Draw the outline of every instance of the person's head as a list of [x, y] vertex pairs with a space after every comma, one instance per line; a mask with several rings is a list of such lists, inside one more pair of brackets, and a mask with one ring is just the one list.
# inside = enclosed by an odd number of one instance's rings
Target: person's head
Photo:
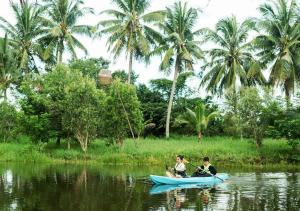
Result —
[[204, 157], [203, 159], [203, 163], [206, 167], [209, 163], [209, 157]]
[[182, 155], [177, 155], [176, 160], [177, 163], [182, 163], [184, 159], [184, 156]]

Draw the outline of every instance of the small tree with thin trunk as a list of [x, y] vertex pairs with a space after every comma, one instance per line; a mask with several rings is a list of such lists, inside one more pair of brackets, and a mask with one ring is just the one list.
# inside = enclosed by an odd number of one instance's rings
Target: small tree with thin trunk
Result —
[[64, 110], [62, 120], [62, 124], [65, 130], [69, 131], [78, 141], [82, 149], [86, 154], [88, 146], [92, 139], [96, 137], [99, 131], [96, 130], [100, 127], [97, 125], [103, 121], [102, 116], [104, 112], [103, 107], [104, 109], [105, 95], [101, 90], [97, 89], [95, 81], [87, 77], [80, 77], [79, 80], [74, 83], [69, 84], [65, 89]]

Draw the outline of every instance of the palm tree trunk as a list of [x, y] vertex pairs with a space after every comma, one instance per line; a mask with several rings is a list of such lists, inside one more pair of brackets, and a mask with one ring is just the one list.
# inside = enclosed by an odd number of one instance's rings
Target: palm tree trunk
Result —
[[58, 45], [57, 54], [57, 64], [62, 64], [62, 60], [63, 48], [63, 42], [64, 41], [60, 40]]
[[128, 76], [128, 80], [127, 81], [129, 85], [131, 82], [132, 67], [133, 65], [133, 53], [131, 49], [129, 57], [129, 61]]
[[287, 80], [284, 85], [285, 89], [285, 93], [286, 105], [287, 111], [289, 109], [291, 105], [290, 98], [290, 93], [288, 85], [288, 84]]
[[4, 98], [4, 102], [7, 102], [7, 91], [6, 87], [3, 91]]
[[198, 133], [198, 142], [200, 143], [202, 139], [202, 134], [200, 130]]
[[173, 100], [175, 92], [177, 80], [179, 72], [179, 60], [180, 59], [176, 58], [175, 69], [173, 81], [172, 86], [171, 92], [169, 100], [168, 108], [167, 112], [166, 127], [166, 138], [169, 138], [170, 122], [171, 112], [172, 110]]

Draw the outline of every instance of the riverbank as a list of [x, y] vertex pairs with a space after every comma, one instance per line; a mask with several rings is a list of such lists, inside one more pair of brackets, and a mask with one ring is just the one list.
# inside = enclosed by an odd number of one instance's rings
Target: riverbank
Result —
[[286, 142], [286, 140], [278, 140], [268, 139], [264, 140], [262, 149], [257, 149], [254, 144], [247, 140], [242, 140], [225, 137], [208, 137], [203, 139], [202, 143], [198, 143], [196, 137], [176, 137], [168, 140], [162, 139], [141, 139], [135, 142], [130, 139], [126, 141], [123, 147], [113, 146], [106, 146], [104, 141], [97, 140], [89, 145], [88, 152], [84, 155], [77, 143], [71, 144], [71, 149], [67, 150], [67, 144], [63, 142], [59, 147], [52, 142], [45, 144], [34, 145], [28, 142], [22, 141], [18, 143], [0, 143], [0, 162], [34, 162], [57, 163], [82, 163], [87, 162], [91, 164], [114, 164], [143, 165], [158, 165], [173, 164], [176, 154], [183, 154], [189, 161], [197, 163], [204, 156], [209, 156], [214, 163], [226, 165], [247, 165], [262, 166], [283, 165], [290, 164], [295, 165], [299, 164], [299, 152], [293, 152], [290, 146]]

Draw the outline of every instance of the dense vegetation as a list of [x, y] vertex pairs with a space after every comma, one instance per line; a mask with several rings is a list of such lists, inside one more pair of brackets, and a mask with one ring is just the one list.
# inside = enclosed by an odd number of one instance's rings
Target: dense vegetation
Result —
[[[249, 18], [241, 23], [233, 16], [222, 19], [216, 23], [215, 29], [195, 29], [199, 14], [198, 10], [178, 0], [173, 6], [157, 11], [148, 12], [151, 0], [112, 0], [116, 7], [101, 13], [112, 17], [106, 20], [100, 20], [96, 26], [80, 25], [80, 20], [88, 14], [95, 14], [94, 9], [85, 7], [83, 0], [44, 0], [38, 2], [26, 0], [18, 2], [10, 2], [15, 19], [15, 24], [9, 23], [4, 17], [0, 17], [0, 28], [6, 35], [0, 39], [0, 141], [7, 143], [0, 145], [1, 153], [0, 160], [17, 160], [13, 158], [5, 158], [6, 150], [28, 151], [52, 158], [79, 159], [78, 151], [71, 149], [77, 144], [83, 150], [85, 158], [97, 156], [92, 152], [107, 153], [122, 159], [122, 153], [128, 153], [126, 159], [144, 154], [149, 160], [151, 151], [142, 151], [141, 147], [153, 149], [153, 156], [170, 156], [177, 153], [183, 153], [196, 158], [197, 138], [192, 138], [183, 144], [179, 141], [161, 142], [148, 139], [141, 141], [141, 137], [157, 137], [177, 135], [198, 135], [198, 140], [208, 136], [223, 136], [225, 138], [205, 139], [200, 143], [209, 150], [200, 153], [209, 154], [219, 160], [217, 153], [227, 155], [230, 149], [224, 145], [234, 144], [238, 149], [227, 156], [231, 158], [242, 152], [248, 154], [234, 159], [244, 162], [248, 159], [253, 163], [258, 159], [261, 163], [265, 159], [270, 162], [287, 161], [299, 161], [300, 119], [300, 4], [295, 0], [278, 0], [263, 4], [259, 7], [260, 17]], [[92, 38], [107, 39], [109, 49], [117, 59], [121, 53], [127, 54], [129, 61], [128, 71], [114, 70], [111, 82], [109, 73], [106, 80], [98, 76], [100, 70], [110, 69], [110, 61], [104, 58], [77, 58], [77, 50], [88, 51], [80, 41], [82, 35]], [[149, 63], [153, 57], [159, 55], [163, 57], [159, 69], [173, 75], [173, 80], [163, 79], [150, 80], [149, 84], [138, 83], [138, 77], [133, 70], [133, 62], [137, 60]], [[206, 89], [208, 96], [204, 99], [197, 97], [197, 92], [187, 84], [191, 77], [198, 77], [201, 81], [199, 89]], [[273, 98], [274, 90], [280, 87], [285, 97]], [[63, 62], [67, 52], [73, 57], [69, 62]], [[135, 149], [128, 143], [123, 144], [127, 137], [135, 145]], [[206, 50], [203, 43], [214, 47]], [[203, 64], [199, 73], [197, 63]], [[253, 146], [249, 144], [249, 140], [253, 140]], [[8, 92], [13, 100], [9, 101]], [[160, 148], [158, 154], [154, 148]], [[60, 152], [64, 156], [55, 156]], [[165, 148], [166, 154], [160, 151]], [[209, 149], [216, 147], [216, 151]]]

